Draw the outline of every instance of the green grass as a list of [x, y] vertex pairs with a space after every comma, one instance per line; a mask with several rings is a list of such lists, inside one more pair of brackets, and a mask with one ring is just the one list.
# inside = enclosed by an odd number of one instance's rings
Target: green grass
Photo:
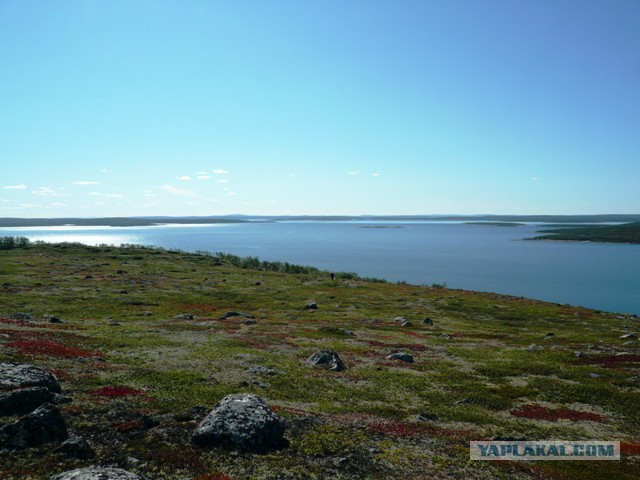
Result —
[[[639, 361], [615, 361], [615, 352], [636, 351], [637, 346], [623, 347], [619, 335], [640, 329], [638, 318], [482, 293], [370, 281], [346, 273], [332, 281], [320, 270], [221, 254], [203, 255], [139, 247], [88, 247], [75, 244], [50, 245], [14, 244], [12, 248], [0, 250], [0, 333], [9, 337], [0, 342], [0, 361], [24, 361], [55, 370], [73, 403], [62, 407], [63, 416], [74, 433], [86, 436], [98, 452], [100, 463], [126, 466], [153, 479], [205, 478], [206, 473], [223, 472], [232, 479], [303, 478], [496, 478], [567, 479], [577, 471], [563, 462], [535, 463], [529, 468], [468, 462], [468, 442], [498, 435], [545, 439], [595, 439], [637, 442], [640, 426]], [[260, 455], [231, 455], [226, 450], [201, 450], [191, 446], [189, 438], [200, 417], [188, 417], [195, 407], [210, 408], [227, 393], [248, 392], [262, 396], [288, 423], [289, 448]], [[48, 447], [2, 455], [0, 477], [10, 479], [37, 478], [85, 464], [65, 457]], [[607, 419], [604, 423], [562, 420], [555, 422], [513, 416], [512, 411], [529, 404], [594, 412]], [[99, 353], [99, 357], [67, 358], [38, 354], [27, 347], [36, 339]], [[305, 360], [318, 349], [334, 349], [348, 366], [342, 373], [307, 367]], [[617, 478], [634, 478], [638, 456], [626, 457], [613, 468]], [[140, 394], [115, 398], [94, 394], [105, 387], [126, 387]], [[608, 465], [588, 465], [588, 479], [610, 478]], [[399, 349], [414, 355], [415, 363], [386, 360], [386, 356]], [[253, 314], [256, 324], [247, 325], [241, 317], [221, 319], [229, 310]], [[260, 376], [248, 372], [255, 364], [275, 369], [278, 375]], [[52, 325], [41, 318], [45, 313], [60, 316], [67, 324]], [[154, 428], [144, 427], [139, 420], [144, 413], [159, 421]], [[392, 319], [405, 315], [415, 325], [405, 329]], [[32, 323], [16, 322], [15, 312], [31, 313]], [[436, 414], [433, 422], [416, 422], [417, 413]], [[126, 463], [127, 455], [143, 460], [134, 467]], [[319, 303], [317, 312], [304, 309], [311, 300]], [[433, 318], [434, 326], [420, 325], [424, 317]], [[545, 347], [540, 351], [528, 351], [532, 342]], [[190, 313], [194, 319], [174, 318], [180, 313]], [[16, 341], [25, 348], [5, 346]], [[605, 350], [588, 349], [596, 343]], [[439, 338], [446, 331], [452, 338]]]

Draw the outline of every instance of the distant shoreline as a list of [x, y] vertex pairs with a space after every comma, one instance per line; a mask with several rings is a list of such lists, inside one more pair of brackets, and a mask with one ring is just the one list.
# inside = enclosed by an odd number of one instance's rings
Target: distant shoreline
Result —
[[602, 215], [364, 215], [360, 216], [334, 215], [289, 215], [279, 216], [245, 215], [197, 216], [184, 216], [112, 217], [78, 218], [71, 217], [55, 218], [24, 218], [10, 217], [0, 218], [0, 228], [17, 227], [93, 226], [132, 227], [152, 226], [171, 224], [219, 224], [287, 221], [370, 221], [389, 221], [393, 222], [410, 221], [457, 221], [475, 224], [502, 226], [515, 226], [524, 222], [533, 223], [543, 223], [566, 224], [571, 225], [601, 223], [623, 223], [640, 222], [640, 214], [604, 214]]

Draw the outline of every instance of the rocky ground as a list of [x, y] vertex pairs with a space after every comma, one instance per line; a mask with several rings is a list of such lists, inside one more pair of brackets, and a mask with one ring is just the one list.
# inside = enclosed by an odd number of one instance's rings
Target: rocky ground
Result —
[[[212, 480], [235, 479], [466, 479], [517, 478], [521, 479], [636, 478], [640, 467], [639, 322], [636, 317], [489, 294], [359, 280], [356, 276], [307, 271], [296, 274], [265, 271], [253, 260], [242, 269], [223, 257], [138, 248], [88, 247], [77, 245], [27, 245], [0, 252], [0, 479], [127, 479]], [[469, 441], [495, 438], [538, 440], [621, 440], [623, 460], [602, 462], [482, 462], [469, 460]]]

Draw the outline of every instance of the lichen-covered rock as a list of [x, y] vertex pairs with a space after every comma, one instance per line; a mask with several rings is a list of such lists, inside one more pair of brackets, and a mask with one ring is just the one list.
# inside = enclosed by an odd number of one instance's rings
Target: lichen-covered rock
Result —
[[44, 387], [33, 387], [29, 388], [14, 390], [4, 394], [0, 394], [0, 416], [7, 415], [22, 415], [30, 412], [34, 410], [38, 407], [46, 403], [54, 403], [54, 393]]
[[118, 468], [87, 467], [66, 472], [50, 477], [50, 480], [144, 480], [144, 477], [135, 474]]
[[61, 388], [57, 378], [51, 373], [37, 366], [28, 364], [10, 363], [0, 363], [0, 391], [4, 390], [7, 391], [20, 389], [30, 387], [44, 387], [52, 392], [57, 393], [61, 393]]
[[62, 441], [66, 439], [68, 435], [64, 421], [58, 409], [53, 404], [45, 404], [13, 423], [8, 424], [0, 428], [0, 448], [15, 449], [22, 449], [36, 446], [54, 441]]
[[400, 360], [409, 363], [413, 363], [414, 361], [413, 357], [409, 354], [404, 352], [394, 352], [386, 357], [387, 359], [394, 360]]
[[316, 367], [322, 367], [332, 371], [336, 371], [336, 372], [344, 370], [345, 368], [343, 361], [337, 353], [331, 350], [320, 350], [308, 358], [306, 362], [308, 365]]
[[89, 459], [95, 457], [95, 451], [83, 437], [79, 436], [73, 436], [62, 443], [56, 450], [57, 451], [63, 453], [72, 458], [81, 459]]
[[255, 395], [249, 394], [232, 394], [223, 398], [199, 425], [192, 437], [193, 442], [204, 447], [211, 447], [218, 446], [253, 452], [266, 450], [272, 448], [279, 448], [285, 446], [286, 442], [283, 437], [286, 427], [284, 423], [268, 406], [262, 399]]

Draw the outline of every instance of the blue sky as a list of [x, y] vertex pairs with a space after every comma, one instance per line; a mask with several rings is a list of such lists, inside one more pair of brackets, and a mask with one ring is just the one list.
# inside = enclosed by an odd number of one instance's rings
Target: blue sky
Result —
[[0, 215], [21, 217], [254, 214], [393, 214], [476, 213], [521, 214], [640, 213], [640, 2], [633, 0], [475, 0], [390, 0], [70, 1], [2, 0], [0, 12]]

